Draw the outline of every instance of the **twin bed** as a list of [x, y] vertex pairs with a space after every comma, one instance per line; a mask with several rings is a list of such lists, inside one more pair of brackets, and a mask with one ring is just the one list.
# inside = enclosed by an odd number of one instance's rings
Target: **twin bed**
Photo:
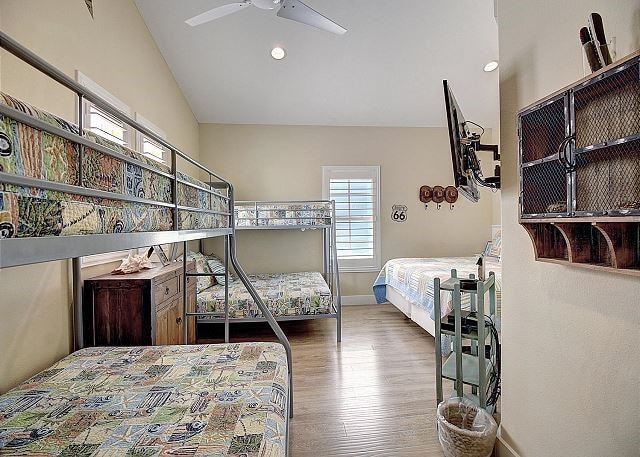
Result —
[[[407, 316], [431, 335], [435, 336], [434, 293], [434, 279], [439, 278], [443, 281], [451, 277], [451, 269], [456, 269], [459, 277], [467, 277], [471, 274], [477, 275], [477, 256], [473, 257], [415, 258], [406, 258], [394, 259], [387, 262], [378, 276], [373, 287], [374, 294], [378, 303], [390, 302]], [[501, 264], [499, 259], [501, 242], [500, 237], [500, 231], [496, 229], [492, 243], [488, 244], [490, 248], [485, 253], [485, 273], [494, 272], [496, 279], [497, 314], [500, 315], [501, 297]], [[451, 291], [441, 291], [442, 318], [452, 310]], [[469, 294], [463, 294], [462, 306], [469, 305]]]
[[[78, 350], [0, 397], [0, 455], [67, 455], [71, 456], [146, 455], [250, 456], [283, 457], [288, 453], [289, 423], [293, 406], [290, 344], [271, 313], [253, 287], [235, 254], [233, 188], [229, 183], [52, 66], [0, 31], [0, 46], [77, 94], [79, 108], [85, 99], [166, 147], [172, 155], [169, 167], [105, 139], [4, 93], [0, 97], [0, 268], [73, 258], [74, 318]], [[174, 242], [183, 242], [210, 237], [224, 237], [229, 260], [260, 314], [277, 336], [280, 343], [259, 343], [177, 346], [83, 348], [80, 256]], [[207, 183], [178, 172], [179, 162], [190, 164], [211, 181]], [[194, 314], [184, 313], [184, 327]], [[182, 288], [186, 295], [187, 275], [185, 270]]]

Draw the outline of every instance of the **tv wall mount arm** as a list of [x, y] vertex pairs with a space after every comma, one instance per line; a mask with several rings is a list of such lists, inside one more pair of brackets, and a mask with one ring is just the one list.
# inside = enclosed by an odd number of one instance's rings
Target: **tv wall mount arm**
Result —
[[500, 161], [499, 145], [490, 145], [481, 143], [479, 134], [472, 134], [461, 141], [464, 146], [465, 154], [465, 161], [464, 168], [471, 174], [478, 185], [493, 189], [501, 189], [500, 164], [495, 164], [494, 176], [485, 178], [482, 173], [480, 162], [476, 153], [479, 151], [484, 151], [493, 152], [493, 161]]

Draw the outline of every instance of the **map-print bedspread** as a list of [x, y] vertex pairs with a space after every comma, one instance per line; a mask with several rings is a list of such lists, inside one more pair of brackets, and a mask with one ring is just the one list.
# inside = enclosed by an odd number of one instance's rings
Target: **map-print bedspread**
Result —
[[[332, 296], [330, 290], [321, 273], [317, 272], [298, 272], [296, 273], [266, 274], [249, 275], [250, 280], [267, 307], [275, 317], [304, 315], [327, 314], [332, 312]], [[229, 285], [229, 318], [253, 318], [263, 316], [249, 293], [239, 279], [233, 279]], [[225, 305], [225, 293], [224, 286], [215, 285], [198, 293], [198, 312], [210, 312], [219, 313], [220, 317], [224, 317]]]
[[162, 455], [276, 457], [285, 457], [288, 386], [288, 370], [284, 348], [278, 343], [245, 343], [237, 344], [103, 348], [89, 348], [74, 353], [0, 397], [0, 455], [121, 456], [157, 456]]

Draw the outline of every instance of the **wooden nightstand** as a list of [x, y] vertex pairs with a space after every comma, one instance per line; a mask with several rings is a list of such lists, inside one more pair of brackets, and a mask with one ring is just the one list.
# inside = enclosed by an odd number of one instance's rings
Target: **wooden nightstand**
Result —
[[[85, 340], [89, 346], [121, 346], [184, 344], [183, 299], [183, 273], [182, 263], [174, 263], [164, 267], [160, 267], [128, 275], [116, 275], [108, 274], [89, 279], [84, 281], [84, 322]], [[195, 311], [197, 297], [196, 290], [196, 278], [190, 277], [187, 281], [187, 309], [191, 312]], [[196, 343], [195, 320], [189, 319], [189, 344]], [[194, 272], [195, 264], [190, 261], [187, 266], [188, 272]]]

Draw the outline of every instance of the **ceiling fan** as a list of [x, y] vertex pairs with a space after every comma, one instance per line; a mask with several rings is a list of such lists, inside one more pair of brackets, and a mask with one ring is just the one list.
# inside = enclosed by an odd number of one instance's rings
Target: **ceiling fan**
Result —
[[227, 4], [210, 10], [184, 21], [189, 25], [196, 26], [212, 21], [239, 11], [249, 6], [253, 6], [265, 10], [272, 10], [281, 5], [276, 15], [282, 18], [288, 19], [308, 25], [333, 33], [341, 35], [347, 33], [346, 29], [305, 4], [298, 0], [243, 0], [243, 2]]

